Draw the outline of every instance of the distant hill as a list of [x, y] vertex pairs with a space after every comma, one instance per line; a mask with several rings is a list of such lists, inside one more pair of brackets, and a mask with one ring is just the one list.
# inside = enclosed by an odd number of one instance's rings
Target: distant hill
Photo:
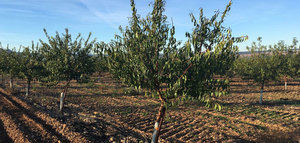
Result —
[[[242, 57], [246, 57], [251, 55], [251, 52], [247, 51], [243, 51], [239, 52], [239, 55]], [[297, 53], [300, 52], [300, 49], [297, 49]], [[268, 53], [271, 51], [261, 51], [264, 52]], [[258, 53], [260, 52], [255, 52]]]

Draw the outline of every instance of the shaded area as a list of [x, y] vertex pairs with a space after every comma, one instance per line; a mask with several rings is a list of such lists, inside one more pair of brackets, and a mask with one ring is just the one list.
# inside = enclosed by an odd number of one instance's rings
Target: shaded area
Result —
[[[281, 99], [283, 100], [268, 101], [263, 101], [263, 104], [262, 105], [267, 106], [278, 106], [287, 105], [291, 105], [300, 106], [300, 100], [287, 100]], [[260, 105], [262, 104], [256, 103], [252, 103], [252, 104], [249, 105]]]
[[89, 123], [78, 121], [74, 122], [73, 121], [72, 125], [77, 133], [78, 132], [79, 132], [90, 141], [97, 143], [107, 142], [109, 139], [109, 137], [104, 134], [104, 133], [108, 132], [106, 131], [106, 127], [103, 123], [103, 121], [99, 121], [95, 123]]
[[[230, 93], [260, 93], [260, 90], [256, 90], [254, 89], [250, 90], [246, 89], [247, 90], [243, 89], [245, 90], [230, 90]], [[272, 92], [281, 93], [285, 93], [288, 91], [285, 91], [281, 89], [271, 89], [269, 90], [265, 90], [262, 92], [267, 93], [274, 93]], [[291, 92], [296, 90], [287, 90], [289, 91], [287, 92]]]
[[[241, 138], [238, 136], [231, 135], [224, 133], [225, 137], [228, 138], [228, 137], [234, 139], [234, 143], [254, 143], [256, 142], [252, 141]], [[224, 140], [220, 140], [217, 142], [221, 142]]]
[[12, 139], [8, 136], [6, 130], [4, 129], [2, 121], [0, 119], [0, 142], [3, 143], [1, 142], [6, 143], [13, 143]]
[[270, 130], [264, 133], [257, 136], [257, 140], [258, 142], [275, 143], [299, 143], [300, 141], [300, 128], [297, 128], [290, 132], [286, 132], [278, 130]]
[[[28, 116], [33, 120], [41, 125], [42, 125], [43, 128], [49, 133], [53, 136], [55, 136], [60, 140], [64, 142], [70, 142], [67, 138], [63, 136], [59, 133], [54, 130], [56, 129], [53, 129], [51, 125], [46, 124], [46, 122], [39, 118], [30, 111], [24, 108], [18, 103], [12, 99], [12, 98], [5, 94], [1, 92], [0, 93], [0, 94], [6, 98], [10, 101], [11, 101], [13, 105], [17, 107], [21, 111]], [[13, 118], [14, 116], [15, 115], [11, 113], [15, 113], [15, 111], [8, 112], [10, 111], [7, 108], [6, 110], [4, 109], [7, 113], [8, 114], [12, 116]], [[30, 131], [28, 127], [23, 127], [28, 131], [25, 131], [25, 133]], [[19, 123], [20, 122], [17, 118], [14, 120], [18, 121], [15, 123]], [[37, 139], [32, 139], [35, 140]]]
[[269, 107], [278, 106], [289, 105], [300, 106], [300, 100], [289, 100], [283, 99], [281, 100], [275, 100], [271, 101], [269, 100], [265, 100], [264, 102], [264, 99], [262, 104], [261, 105], [258, 101], [256, 102], [246, 102], [248, 103], [240, 102], [228, 102], [230, 103], [221, 102], [221, 105], [224, 106], [230, 107], [231, 106], [243, 106], [247, 105], [247, 106], [251, 105], [260, 106], [258, 107], [265, 106], [271, 106]]
[[[96, 107], [90, 104], [82, 103], [81, 102], [86, 100], [77, 99], [83, 96], [86, 96], [94, 98], [98, 98], [102, 96], [122, 96], [117, 94], [101, 95], [87, 95], [73, 94], [69, 94], [66, 99], [65, 104], [63, 116], [59, 115], [56, 109], [58, 101], [54, 101], [56, 106], [52, 110], [48, 109], [40, 104], [41, 103], [36, 103], [43, 111], [48, 113], [52, 117], [60, 120], [60, 122], [68, 124], [73, 127], [76, 132], [78, 132], [89, 140], [93, 142], [107, 142], [110, 138], [105, 134], [109, 132], [116, 131], [113, 135], [114, 137], [118, 136], [127, 137], [134, 137], [140, 140], [144, 140], [144, 137], [139, 133], [131, 129], [126, 128], [121, 125], [123, 123], [117, 123], [113, 124], [109, 122], [116, 122], [114, 121], [106, 121], [100, 118], [83, 117], [78, 113], [89, 113], [92, 111], [97, 111], [96, 108], [106, 113], [110, 110], [117, 110], [121, 112], [125, 112], [129, 108], [136, 108], [130, 106], [123, 108], [116, 106], [109, 106], [105, 107], [96, 105]], [[20, 96], [18, 96], [19, 99], [30, 104], [34, 102]], [[74, 101], [77, 101], [75, 105], [80, 105], [80, 108], [69, 106], [69, 104], [74, 104]], [[120, 143], [120, 138], [114, 138]], [[47, 95], [40, 95], [43, 96], [49, 96]], [[147, 108], [149, 107], [144, 107]]]
[[4, 112], [5, 113], [11, 117], [13, 122], [17, 124], [18, 124], [18, 129], [25, 135], [28, 140], [28, 141], [33, 142], [44, 142], [47, 140], [43, 139], [42, 135], [38, 132], [34, 130], [32, 130], [32, 128], [24, 123], [21, 118], [22, 114], [15, 110], [10, 109], [5, 107], [2, 108]]

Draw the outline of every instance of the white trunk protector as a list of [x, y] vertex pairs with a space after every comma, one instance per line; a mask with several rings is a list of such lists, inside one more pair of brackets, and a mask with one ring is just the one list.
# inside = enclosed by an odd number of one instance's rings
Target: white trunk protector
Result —
[[155, 122], [154, 129], [154, 130], [151, 143], [156, 143], [155, 140], [156, 139], [158, 134], [157, 135], [158, 131], [159, 122]]
[[285, 91], [287, 88], [287, 82], [285, 82]]
[[64, 92], [62, 92], [60, 96], [60, 111], [62, 111], [63, 105], [63, 103], [65, 96]]

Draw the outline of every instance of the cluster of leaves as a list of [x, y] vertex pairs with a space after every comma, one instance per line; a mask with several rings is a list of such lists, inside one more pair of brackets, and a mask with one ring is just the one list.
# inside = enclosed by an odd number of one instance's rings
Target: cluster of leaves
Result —
[[35, 46], [33, 42], [31, 47], [24, 47], [23, 51], [20, 54], [20, 66], [21, 70], [20, 73], [21, 77], [26, 79], [29, 81], [33, 80], [33, 78], [39, 79], [45, 75], [44, 71], [45, 71], [44, 67], [42, 64], [42, 60], [43, 56], [40, 53], [38, 44]]
[[289, 46], [284, 43], [284, 41], [280, 41], [272, 46], [269, 47], [273, 50], [273, 55], [277, 57], [277, 58], [282, 64], [282, 65], [278, 70], [280, 73], [281, 77], [285, 78], [294, 78], [300, 75], [300, 53], [296, 51], [299, 50], [298, 44], [298, 40], [295, 38], [294, 38], [292, 43], [293, 44]]
[[[107, 51], [108, 57], [108, 66], [111, 73], [128, 85], [133, 87], [152, 90], [150, 91], [162, 92], [162, 84], [166, 83], [169, 86], [175, 84], [178, 79], [174, 78], [180, 74], [178, 67], [181, 61], [176, 59], [180, 58], [177, 48], [178, 43], [174, 37], [175, 31], [174, 27], [170, 28], [166, 21], [167, 17], [163, 15], [165, 2], [157, 0], [154, 4], [152, 13], [145, 18], [141, 18], [137, 13], [134, 2], [135, 1], [131, 0], [132, 12], [132, 17], [130, 21], [130, 26], [124, 29], [120, 28], [122, 36], [116, 35], [116, 41], [111, 43]], [[166, 93], [171, 92], [169, 88], [166, 92]]]
[[2, 83], [0, 84], [5, 84], [3, 82], [4, 82], [4, 78], [3, 80], [4, 77], [4, 73], [5, 74], [7, 70], [6, 62], [6, 58], [7, 52], [6, 54], [7, 51], [0, 45], [1, 46], [0, 49], [0, 74], [2, 75]]
[[45, 82], [52, 83], [56, 84], [61, 81], [67, 81], [68, 84], [72, 80], [80, 80], [80, 78], [91, 74], [95, 71], [94, 64], [95, 64], [91, 54], [91, 52], [95, 42], [95, 40], [89, 41], [91, 34], [91, 32], [86, 40], [82, 39], [80, 33], [73, 42], [70, 33], [69, 35], [68, 29], [65, 30], [65, 34], [61, 36], [57, 31], [55, 37], [50, 37], [44, 28], [44, 31], [48, 41], [46, 42], [40, 40], [41, 45], [41, 53], [43, 56], [43, 63], [45, 68], [48, 73], [43, 80]]
[[2, 50], [2, 55], [1, 53], [3, 60], [4, 58], [3, 66], [4, 68], [2, 69], [4, 73], [9, 74], [11, 77], [12, 78], [20, 77], [21, 66], [20, 68], [21, 63], [20, 52], [17, 52], [16, 49], [9, 50], [8, 46], [6, 50]]
[[230, 9], [231, 3], [227, 6], [222, 15], [217, 11], [210, 19], [203, 16], [203, 9], [200, 10], [199, 21], [191, 13], [191, 19], [194, 25], [193, 33], [187, 33], [188, 40], [182, 47], [175, 37], [175, 27], [168, 24], [167, 20], [167, 16], [163, 14], [165, 1], [159, 0], [154, 1], [152, 12], [142, 19], [138, 14], [133, 0], [131, 2], [132, 12], [132, 16], [130, 20], [130, 25], [124, 29], [120, 28], [122, 35], [117, 35], [115, 41], [110, 44], [107, 51], [108, 57], [108, 66], [111, 72], [115, 77], [120, 79], [125, 83], [132, 87], [150, 90], [163, 98], [164, 102], [173, 99], [185, 100], [186, 99], [199, 99], [209, 104], [212, 97], [216, 97], [224, 93], [228, 86], [228, 80], [214, 78], [217, 76], [222, 76], [226, 74], [237, 56], [237, 48], [234, 43], [245, 41], [246, 37], [240, 37], [236, 38], [231, 36], [231, 30], [222, 26], [227, 13]]
[[186, 61], [182, 63], [184, 67], [190, 68], [185, 75], [184, 79], [186, 79], [183, 85], [183, 91], [182, 93], [193, 97], [199, 99], [204, 102], [206, 102], [209, 107], [210, 99], [226, 94], [226, 90], [228, 87], [229, 80], [225, 78], [216, 78], [216, 76], [224, 77], [229, 70], [233, 63], [237, 57], [238, 47], [233, 44], [236, 43], [241, 42], [247, 39], [247, 37], [232, 37], [230, 29], [222, 26], [227, 13], [230, 11], [231, 2], [230, 2], [219, 18], [220, 12], [216, 11], [214, 15], [209, 19], [203, 16], [203, 9], [200, 9], [199, 21], [198, 19], [197, 21], [193, 14], [190, 14], [192, 22], [194, 26], [192, 33], [187, 33], [188, 40], [184, 46], [181, 50]]
[[99, 42], [94, 45], [93, 56], [95, 72], [99, 72], [98, 73], [102, 72], [106, 72], [108, 71], [107, 62], [107, 56], [105, 54], [105, 48], [106, 50], [108, 46], [107, 44], [103, 42]]
[[16, 51], [16, 49], [9, 49], [9, 45], [5, 50], [1, 45], [0, 50], [0, 57], [1, 55], [0, 62], [0, 69], [2, 76], [2, 84], [4, 85], [3, 75], [5, 74], [9, 74], [10, 76], [10, 88], [14, 88], [13, 82], [14, 78], [22, 78], [22, 73], [21, 75], [22, 69], [22, 64], [21, 60], [22, 60], [20, 51]]

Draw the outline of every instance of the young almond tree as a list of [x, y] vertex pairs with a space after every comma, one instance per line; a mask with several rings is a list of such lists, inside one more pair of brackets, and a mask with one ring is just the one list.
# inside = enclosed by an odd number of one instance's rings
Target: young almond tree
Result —
[[82, 76], [88, 76], [94, 72], [93, 62], [91, 54], [91, 51], [94, 45], [95, 40], [91, 41], [90, 42], [91, 32], [86, 40], [83, 39], [79, 33], [75, 40], [72, 40], [71, 36], [69, 33], [68, 29], [65, 29], [65, 34], [60, 35], [57, 31], [54, 37], [50, 37], [44, 28], [44, 32], [47, 38], [47, 42], [40, 40], [41, 45], [42, 43], [41, 52], [43, 56], [44, 66], [49, 73], [49, 75], [46, 79], [46, 82], [52, 82], [57, 83], [65, 81], [62, 89], [60, 101], [60, 105], [59, 110], [62, 111], [63, 109], [63, 105], [67, 91], [70, 85], [71, 80], [75, 80]]
[[0, 42], [0, 67], [1, 81], [1, 85], [4, 86], [5, 85], [4, 80], [4, 75], [7, 67], [6, 64], [6, 56], [5, 58], [6, 54], [6, 52], [2, 47]]
[[280, 69], [283, 65], [283, 64], [280, 59], [276, 56], [275, 57], [276, 52], [269, 50], [267, 50], [267, 46], [262, 45], [261, 43], [262, 41], [260, 36], [258, 39], [258, 43], [254, 42], [253, 43], [251, 47], [247, 47], [247, 49], [251, 52], [251, 56], [249, 57], [240, 58], [237, 62], [239, 62], [239, 65], [237, 71], [242, 78], [245, 79], [251, 79], [260, 86], [260, 98], [259, 103], [262, 104], [263, 102], [263, 93], [264, 87], [268, 82], [275, 81], [279, 80], [280, 76]]
[[288, 46], [289, 45], [284, 44], [284, 41], [280, 41], [271, 48], [274, 50], [274, 56], [276, 56], [283, 64], [281, 67], [280, 71], [281, 75], [284, 80], [284, 90], [287, 90], [287, 85], [288, 79], [294, 78], [298, 76], [299, 75], [298, 70], [299, 72], [299, 64], [300, 62], [298, 58], [297, 60], [297, 48], [298, 40], [295, 38], [294, 37], [292, 45]]
[[94, 52], [93, 54], [93, 58], [95, 62], [93, 63], [95, 63], [94, 68], [95, 66], [95, 72], [99, 73], [98, 74], [99, 81], [100, 79], [100, 73], [103, 72], [108, 71], [107, 64], [107, 56], [105, 54], [105, 49], [107, 49], [107, 44], [103, 42], [100, 42], [95, 44], [93, 52]]
[[[246, 37], [233, 37], [230, 29], [223, 26], [222, 25], [228, 12], [230, 11], [231, 5], [231, 1], [222, 13], [218, 11], [210, 18], [206, 18], [203, 14], [203, 9], [200, 9], [200, 14], [198, 19], [195, 18], [193, 14], [190, 14], [192, 22], [194, 26], [192, 33], [186, 33], [186, 36], [190, 39], [185, 43], [184, 48], [185, 53], [183, 53], [187, 59], [183, 67], [188, 68], [185, 78], [183, 89], [183, 93], [205, 102], [207, 106], [211, 106], [220, 107], [219, 103], [213, 102], [209, 102], [214, 98], [219, 96], [225, 94], [229, 84], [228, 79], [218, 79], [214, 77], [219, 76], [225, 76], [233, 65], [233, 63], [237, 57], [238, 47], [234, 45], [235, 43], [242, 42], [248, 38]], [[190, 59], [187, 57], [192, 57]]]
[[5, 67], [4, 72], [10, 76], [10, 80], [9, 82], [10, 86], [8, 86], [12, 89], [14, 89], [14, 80], [16, 77], [20, 77], [21, 66], [20, 60], [21, 62], [20, 52], [18, 52], [14, 49], [12, 49], [12, 50], [7, 47], [7, 49], [3, 52], [5, 59], [5, 63], [6, 69]]
[[[110, 71], [115, 77], [120, 79], [129, 86], [137, 88], [150, 90], [157, 95], [161, 102], [155, 125], [152, 141], [157, 143], [166, 109], [165, 105], [168, 103], [167, 96], [172, 92], [176, 91], [175, 85], [178, 84], [176, 76], [179, 76], [180, 70], [177, 69], [181, 62], [175, 58], [178, 57], [177, 47], [178, 43], [174, 37], [175, 31], [174, 27], [170, 28], [166, 21], [167, 17], [163, 14], [165, 2], [162, 0], [155, 0], [152, 12], [147, 17], [143, 19], [138, 16], [135, 6], [134, 0], [131, 0], [132, 14], [129, 27], [125, 29], [119, 28], [123, 36], [116, 36], [116, 41], [110, 44], [110, 48], [106, 51], [108, 55], [108, 66]], [[164, 82], [169, 88], [163, 91], [163, 86]]]
[[295, 38], [293, 38], [293, 44], [289, 47], [288, 51], [289, 51], [288, 61], [289, 73], [288, 72], [289, 77], [294, 78], [296, 78], [300, 76], [300, 47], [298, 44], [298, 40]]
[[31, 82], [33, 79], [37, 79], [42, 76], [44, 70], [45, 70], [42, 64], [42, 57], [40, 53], [38, 45], [35, 46], [33, 42], [31, 47], [24, 47], [24, 49], [21, 54], [20, 65], [21, 69], [20, 71], [21, 77], [27, 80], [26, 93], [26, 95], [29, 95], [30, 93]]
[[[152, 12], [144, 18], [140, 18], [135, 7], [134, 0], [131, 0], [132, 14], [130, 21], [129, 26], [124, 29], [120, 28], [122, 35], [116, 37], [116, 41], [112, 42], [107, 50], [108, 57], [108, 66], [110, 71], [116, 78], [120, 79], [128, 85], [140, 89], [149, 90], [159, 98], [160, 102], [160, 106], [154, 127], [152, 142], [157, 143], [159, 137], [161, 128], [166, 111], [166, 105], [169, 105], [176, 101], [187, 99], [189, 97], [196, 97], [210, 105], [212, 95], [217, 89], [222, 91], [224, 81], [210, 79], [216, 74], [221, 75], [229, 68], [230, 64], [235, 58], [236, 47], [233, 47], [233, 42], [242, 41], [244, 38], [235, 38], [231, 37], [230, 30], [225, 30], [221, 25], [227, 12], [230, 8], [230, 2], [222, 16], [221, 21], [217, 21], [218, 13], [215, 14], [210, 20], [203, 17], [200, 21], [205, 20], [205, 23], [199, 25], [192, 19], [196, 27], [193, 34], [189, 34], [192, 40], [188, 41], [183, 49], [179, 47], [180, 43], [174, 37], [176, 27], [167, 25], [167, 16], [163, 14], [164, 12], [165, 1], [161, 0], [155, 0]], [[202, 55], [201, 46], [208, 48]], [[190, 42], [193, 43], [194, 49], [192, 49]], [[196, 77], [196, 81], [192, 80]], [[230, 34], [223, 34], [225, 32]], [[225, 59], [227, 61], [220, 61]], [[201, 71], [196, 70], [201, 69]], [[191, 88], [195, 89], [189, 90]]]

